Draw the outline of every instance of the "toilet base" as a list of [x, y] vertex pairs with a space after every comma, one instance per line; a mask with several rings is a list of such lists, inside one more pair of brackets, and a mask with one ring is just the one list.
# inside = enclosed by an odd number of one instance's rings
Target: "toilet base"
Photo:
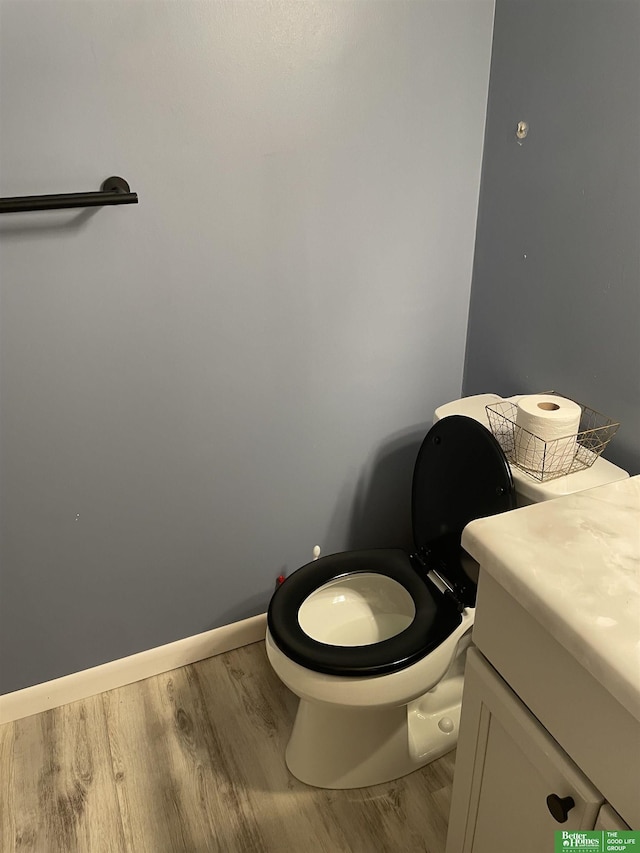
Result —
[[345, 789], [371, 786], [402, 777], [440, 757], [455, 748], [457, 744], [463, 681], [461, 674], [456, 673], [438, 684], [435, 688], [407, 705], [382, 709], [354, 709], [301, 699], [286, 753], [286, 763], [291, 773], [302, 782], [320, 788]]

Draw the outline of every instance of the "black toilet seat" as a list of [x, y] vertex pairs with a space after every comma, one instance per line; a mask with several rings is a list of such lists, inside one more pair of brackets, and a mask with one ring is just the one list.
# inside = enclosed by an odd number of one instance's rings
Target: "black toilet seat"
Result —
[[[443, 597], [427, 578], [419, 575], [407, 553], [400, 549], [370, 549], [332, 554], [304, 566], [291, 575], [275, 592], [268, 610], [268, 622], [269, 630], [278, 647], [292, 660], [309, 669], [332, 675], [347, 676], [381, 675], [403, 669], [418, 661], [443, 642], [463, 620], [454, 603]], [[331, 580], [350, 574], [363, 572], [380, 574], [392, 578], [402, 585], [412, 597], [416, 613], [411, 624], [399, 634], [377, 643], [360, 646], [339, 646], [326, 644], [313, 639], [301, 629], [297, 616], [300, 606], [311, 593]]]

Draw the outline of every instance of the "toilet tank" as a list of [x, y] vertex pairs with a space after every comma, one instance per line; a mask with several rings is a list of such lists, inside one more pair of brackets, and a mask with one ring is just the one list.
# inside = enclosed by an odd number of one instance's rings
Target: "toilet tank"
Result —
[[[628, 478], [627, 472], [599, 456], [590, 468], [545, 482], [541, 482], [528, 475], [515, 465], [510, 465], [519, 507], [571, 494]], [[485, 407], [505, 399], [495, 394], [480, 394], [453, 401], [437, 408], [434, 414], [434, 422], [451, 415], [465, 415], [479, 421], [489, 430], [489, 424]], [[505, 398], [513, 402], [517, 401], [518, 396]]]

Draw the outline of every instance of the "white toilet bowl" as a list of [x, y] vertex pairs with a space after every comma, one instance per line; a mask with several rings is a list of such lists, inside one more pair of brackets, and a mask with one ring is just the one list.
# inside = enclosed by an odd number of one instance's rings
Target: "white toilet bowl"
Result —
[[383, 676], [343, 677], [313, 671], [294, 662], [281, 651], [267, 630], [266, 651], [273, 669], [286, 686], [300, 698], [297, 714], [285, 755], [287, 766], [295, 777], [310, 785], [332, 789], [362, 787], [401, 777], [450, 751], [456, 745], [462, 695], [465, 652], [470, 641], [474, 610], [467, 610], [459, 627], [435, 651], [406, 668]]

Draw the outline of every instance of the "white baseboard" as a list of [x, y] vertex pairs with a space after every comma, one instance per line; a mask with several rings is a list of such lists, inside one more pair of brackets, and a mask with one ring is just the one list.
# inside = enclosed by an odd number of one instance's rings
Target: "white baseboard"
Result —
[[95, 695], [116, 688], [265, 639], [266, 627], [266, 613], [256, 616], [82, 671], [0, 696], [0, 724], [16, 720]]

